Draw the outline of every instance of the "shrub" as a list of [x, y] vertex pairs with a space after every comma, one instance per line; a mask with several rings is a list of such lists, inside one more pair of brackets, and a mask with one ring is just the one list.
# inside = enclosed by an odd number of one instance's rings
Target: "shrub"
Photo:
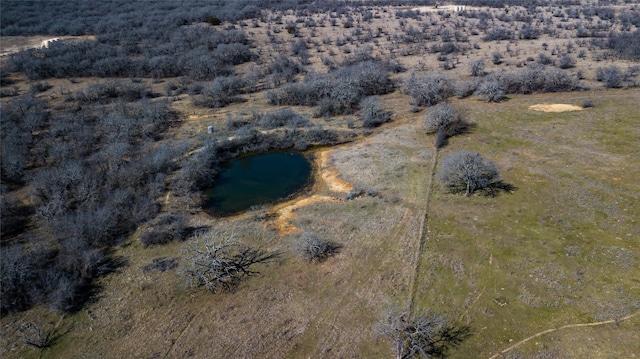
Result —
[[37, 82], [32, 84], [31, 85], [29, 91], [32, 95], [33, 94], [44, 92], [54, 87], [47, 82]]
[[296, 252], [308, 261], [321, 261], [336, 253], [339, 248], [338, 246], [321, 238], [317, 233], [311, 232], [304, 232], [294, 241], [293, 247]]
[[484, 69], [485, 67], [484, 60], [482, 59], [478, 59], [471, 61], [469, 64], [470, 72], [471, 76], [477, 77], [479, 76], [483, 76], [486, 74]]
[[606, 44], [608, 48], [612, 49], [616, 52], [622, 57], [631, 60], [640, 60], [640, 29], [636, 29], [633, 33], [626, 32], [622, 33], [618, 33], [612, 32], [609, 36], [609, 38]]
[[578, 87], [578, 83], [577, 78], [568, 74], [567, 72], [557, 69], [550, 68], [545, 72], [544, 77], [544, 86], [542, 91], [547, 92], [553, 92], [572, 91]]
[[514, 35], [513, 31], [507, 28], [501, 27], [495, 27], [488, 33], [486, 35], [483, 39], [484, 41], [503, 40], [509, 40], [513, 39]]
[[537, 62], [543, 65], [549, 65], [554, 63], [553, 59], [549, 56], [545, 54], [542, 53], [538, 55], [538, 59]]
[[420, 75], [413, 74], [405, 81], [405, 88], [412, 99], [412, 104], [419, 106], [432, 106], [444, 100], [453, 94], [453, 85], [451, 80], [445, 75], [436, 72], [428, 74]]
[[219, 18], [215, 17], [209, 17], [204, 21], [207, 23], [208, 23], [213, 26], [217, 26], [221, 24], [221, 20]]
[[462, 121], [462, 117], [451, 104], [443, 103], [435, 106], [429, 110], [424, 120], [424, 128], [427, 133], [435, 133], [439, 131], [445, 131], [455, 126], [454, 123]]
[[566, 54], [561, 55], [559, 59], [557, 61], [557, 66], [561, 69], [567, 69], [575, 67], [576, 61], [574, 57], [570, 55], [565, 53]]
[[292, 128], [303, 127], [308, 127], [311, 123], [308, 118], [301, 115], [290, 109], [284, 109], [273, 112], [266, 113], [260, 116], [258, 123], [259, 126], [265, 129], [272, 129], [280, 127], [287, 126]]
[[468, 196], [476, 191], [481, 190], [495, 186], [501, 183], [497, 168], [494, 163], [484, 158], [478, 152], [461, 151], [451, 155], [443, 161], [441, 168], [437, 176], [443, 187], [453, 193], [459, 193], [463, 192]]
[[221, 76], [215, 78], [211, 84], [204, 87], [200, 90], [200, 96], [193, 96], [193, 103], [197, 106], [216, 108], [223, 107], [234, 101], [234, 95], [235, 96], [241, 93], [246, 83], [244, 79], [234, 76]]
[[310, 75], [301, 83], [294, 83], [286, 84], [277, 89], [266, 92], [268, 103], [276, 105], [292, 105], [319, 106], [313, 113], [316, 117], [346, 114], [351, 113], [356, 110], [361, 99], [366, 96], [379, 95], [385, 94], [393, 90], [393, 85], [384, 66], [378, 62], [366, 61], [336, 71], [325, 75]]
[[466, 98], [474, 94], [477, 89], [478, 85], [478, 81], [461, 81], [456, 84], [455, 91], [455, 93], [456, 97], [461, 99]]
[[594, 104], [592, 100], [588, 99], [589, 100], [584, 100], [582, 106], [584, 108], [593, 108], [594, 106]]
[[606, 67], [598, 67], [596, 70], [596, 79], [601, 82], [604, 82], [605, 87], [610, 88], [618, 88], [622, 86], [623, 78], [623, 74], [621, 70], [614, 65]]
[[494, 65], [498, 65], [502, 63], [502, 59], [503, 57], [502, 53], [496, 51], [492, 53], [492, 62]]
[[481, 83], [476, 90], [475, 94], [483, 100], [489, 102], [498, 102], [505, 98], [505, 93], [504, 89], [498, 80], [494, 79], [490, 79]]
[[338, 139], [338, 135], [334, 132], [330, 130], [324, 129], [322, 125], [318, 125], [309, 129], [305, 134], [305, 139], [311, 143], [320, 144], [330, 144], [335, 143]]
[[519, 34], [520, 39], [530, 40], [531, 39], [538, 39], [540, 35], [541, 32], [538, 28], [531, 26], [528, 25], [523, 27]]
[[381, 106], [376, 96], [371, 96], [364, 99], [360, 104], [362, 111], [361, 117], [365, 128], [373, 128], [378, 126], [389, 121], [391, 117], [391, 113], [387, 111]]

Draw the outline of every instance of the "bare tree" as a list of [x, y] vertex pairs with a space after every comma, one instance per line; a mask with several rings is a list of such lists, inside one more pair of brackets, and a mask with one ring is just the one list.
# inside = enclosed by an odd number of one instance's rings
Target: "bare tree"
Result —
[[432, 106], [445, 100], [445, 99], [453, 94], [453, 85], [450, 79], [444, 75], [439, 73], [432, 73], [434, 74], [420, 75], [413, 74], [405, 81], [405, 88], [411, 97], [414, 105], [421, 106]]
[[51, 326], [45, 328], [41, 325], [32, 323], [28, 323], [19, 327], [18, 330], [22, 336], [25, 345], [33, 348], [40, 349], [44, 349], [49, 347], [53, 345], [58, 337], [58, 334], [55, 327], [49, 327]]
[[195, 235], [195, 239], [184, 249], [187, 256], [184, 260], [188, 263], [182, 271], [186, 277], [187, 284], [193, 287], [203, 287], [210, 292], [215, 292], [221, 288], [227, 290], [233, 289], [245, 277], [251, 276], [260, 273], [250, 268], [255, 264], [267, 262], [277, 257], [280, 253], [268, 253], [264, 251], [237, 244], [233, 233], [218, 233], [208, 232]]
[[364, 99], [361, 103], [363, 126], [366, 128], [373, 128], [378, 126], [389, 121], [391, 116], [391, 113], [385, 110], [383, 106], [379, 102], [377, 96], [371, 96]]
[[498, 171], [494, 163], [484, 158], [478, 152], [465, 151], [461, 151], [453, 154], [444, 160], [437, 176], [444, 187], [454, 193], [464, 192], [468, 196], [476, 191], [500, 185], [501, 182]]
[[[429, 110], [424, 120], [424, 128], [427, 133], [435, 133], [439, 131], [443, 131], [448, 132], [456, 128], [458, 123], [463, 121], [462, 114], [456, 110], [453, 106], [447, 103], [443, 103], [435, 106]], [[451, 133], [453, 136], [455, 133]]]
[[378, 333], [389, 338], [392, 345], [392, 351], [398, 359], [421, 358], [445, 358], [449, 350], [460, 344], [471, 335], [471, 327], [464, 325], [458, 325], [443, 315], [429, 311], [413, 315], [395, 310], [389, 310], [377, 324]]

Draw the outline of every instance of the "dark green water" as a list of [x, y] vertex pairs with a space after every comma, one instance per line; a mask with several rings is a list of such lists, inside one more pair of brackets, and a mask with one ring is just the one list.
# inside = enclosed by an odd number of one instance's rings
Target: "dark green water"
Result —
[[310, 181], [311, 169], [311, 164], [302, 154], [295, 152], [271, 152], [245, 156], [232, 160], [225, 165], [219, 174], [213, 187], [205, 190], [206, 200], [205, 209], [216, 215], [229, 215], [244, 211], [255, 205], [276, 201], [299, 191]]

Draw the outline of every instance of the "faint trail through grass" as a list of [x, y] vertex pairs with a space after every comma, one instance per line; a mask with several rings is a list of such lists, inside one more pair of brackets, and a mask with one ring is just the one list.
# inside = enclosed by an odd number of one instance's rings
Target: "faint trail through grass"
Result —
[[176, 347], [177, 344], [181, 339], [184, 335], [187, 330], [197, 318], [199, 318], [201, 313], [204, 309], [204, 307], [202, 307], [197, 313], [192, 316], [179, 334], [173, 342], [165, 354], [164, 358], [170, 357], [168, 356], [173, 352]]
[[494, 359], [500, 356], [533, 339], [543, 335], [564, 329], [572, 328], [585, 327], [596, 326], [615, 323], [617, 324], [621, 322], [632, 318], [640, 314], [640, 312], [635, 313], [619, 319], [613, 319], [605, 321], [595, 322], [591, 323], [571, 324], [556, 328], [549, 329], [535, 334], [522, 340], [507, 348], [501, 351], [488, 358], [490, 359]]
[[415, 265], [410, 286], [409, 309], [409, 313], [413, 313], [415, 304], [415, 299], [417, 292], [419, 274], [422, 264], [426, 241], [428, 236], [428, 227], [429, 207], [433, 184], [433, 180], [437, 163], [438, 149], [436, 148], [432, 157], [432, 163], [430, 169], [425, 202], [424, 213], [421, 222], [418, 240], [419, 240], [418, 249], [416, 252]]

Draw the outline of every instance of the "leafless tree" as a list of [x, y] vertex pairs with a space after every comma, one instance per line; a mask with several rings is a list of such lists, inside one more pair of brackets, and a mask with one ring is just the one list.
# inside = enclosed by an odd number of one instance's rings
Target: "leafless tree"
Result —
[[199, 234], [185, 247], [184, 251], [187, 255], [185, 259], [186, 265], [182, 270], [186, 278], [187, 284], [193, 287], [203, 287], [208, 291], [213, 293], [220, 289], [229, 290], [238, 285], [242, 279], [260, 273], [250, 268], [255, 264], [267, 262], [277, 257], [280, 253], [270, 253], [257, 249], [237, 244], [233, 233], [220, 233], [208, 232]]
[[476, 191], [498, 185], [501, 183], [498, 171], [494, 163], [486, 159], [476, 152], [466, 151], [461, 151], [453, 154], [444, 160], [437, 176], [439, 180], [445, 188], [454, 193], [464, 192], [468, 196]]
[[443, 74], [437, 73], [421, 75], [412, 74], [405, 82], [405, 88], [411, 97], [414, 104], [418, 106], [432, 106], [444, 100], [453, 94], [453, 85], [451, 80]]
[[398, 359], [423, 358], [443, 358], [447, 356], [449, 349], [453, 348], [460, 344], [471, 335], [471, 327], [464, 325], [458, 325], [443, 315], [429, 311], [412, 315], [396, 310], [389, 310], [379, 321], [376, 328], [378, 333], [389, 338], [392, 346], [392, 351]]

